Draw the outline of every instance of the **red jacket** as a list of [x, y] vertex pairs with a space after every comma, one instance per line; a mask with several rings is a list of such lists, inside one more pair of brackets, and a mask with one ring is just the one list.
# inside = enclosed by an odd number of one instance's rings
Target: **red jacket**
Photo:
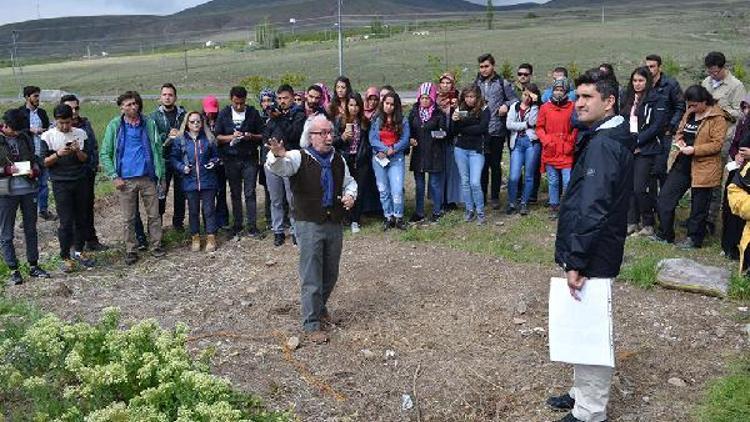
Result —
[[575, 141], [578, 130], [573, 128], [571, 119], [575, 104], [571, 101], [566, 102], [564, 106], [558, 106], [548, 100], [540, 109], [537, 122], [536, 132], [542, 145], [542, 172], [544, 172], [547, 164], [551, 165], [557, 169], [567, 169], [572, 168], [573, 164]]

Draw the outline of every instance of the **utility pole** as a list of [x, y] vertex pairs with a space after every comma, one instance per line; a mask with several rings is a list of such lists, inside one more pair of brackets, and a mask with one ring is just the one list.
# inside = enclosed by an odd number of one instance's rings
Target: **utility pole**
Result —
[[605, 0], [602, 0], [601, 18], [601, 22], [603, 26], [605, 23]]
[[188, 61], [188, 53], [186, 39], [183, 39], [184, 59], [184, 67], [185, 73], [184, 77], [186, 81], [187, 80], [189, 72]]
[[[12, 41], [11, 54], [11, 62], [13, 73], [13, 75], [19, 90], [19, 97], [22, 89], [22, 83], [20, 77], [20, 66], [18, 65], [17, 50], [17, 44], [18, 32], [14, 29], [11, 34]], [[19, 67], [18, 71], [15, 67]]]
[[342, 15], [342, 0], [338, 0], [338, 35], [338, 49], [339, 71], [339, 76], [344, 76], [344, 63], [343, 40]]
[[91, 51], [90, 44], [87, 44], [87, 59], [90, 60], [91, 58]]

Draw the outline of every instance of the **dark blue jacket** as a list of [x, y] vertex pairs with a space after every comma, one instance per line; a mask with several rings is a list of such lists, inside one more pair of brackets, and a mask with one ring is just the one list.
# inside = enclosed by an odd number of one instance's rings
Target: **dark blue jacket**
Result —
[[[661, 154], [666, 146], [667, 150], [672, 145], [662, 145], [665, 131], [667, 124], [667, 99], [657, 91], [652, 89], [648, 93], [645, 99], [641, 101], [637, 108], [636, 113], [638, 121], [638, 132], [636, 136], [636, 148], [640, 149], [639, 154], [643, 156], [656, 155]], [[621, 112], [627, 123], [630, 117], [630, 107], [626, 105], [627, 110], [622, 109]]]
[[672, 134], [676, 133], [686, 109], [686, 105], [683, 97], [683, 93], [678, 81], [663, 74], [653, 88], [665, 97], [667, 110], [665, 123], [665, 130], [669, 130]]
[[88, 158], [83, 167], [89, 172], [94, 174], [98, 171], [99, 161], [99, 151], [97, 138], [90, 121], [86, 117], [81, 117], [77, 127], [85, 131], [90, 142], [84, 143], [85, 147], [85, 153], [87, 154]]
[[[186, 133], [176, 139], [172, 144], [172, 148], [170, 158], [170, 163], [173, 169], [181, 175], [183, 191], [195, 191], [214, 190], [218, 187], [216, 168], [207, 169], [205, 166], [210, 163], [214, 166], [218, 165], [218, 151], [216, 143], [208, 140], [204, 132], [202, 131], [197, 141]], [[185, 175], [184, 170], [189, 164], [190, 168], [190, 173]]]
[[628, 123], [620, 116], [614, 116], [601, 122], [585, 133], [577, 145], [575, 163], [570, 176], [570, 180], [560, 208], [555, 247], [555, 261], [566, 270], [578, 270], [584, 277], [613, 278], [618, 275], [623, 257], [629, 203], [633, 190], [634, 139], [629, 132]]

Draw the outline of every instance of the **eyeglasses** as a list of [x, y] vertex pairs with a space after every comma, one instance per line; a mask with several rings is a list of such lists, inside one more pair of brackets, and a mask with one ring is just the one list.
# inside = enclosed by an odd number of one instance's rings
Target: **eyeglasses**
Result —
[[189, 120], [188, 123], [191, 124], [200, 124], [203, 122], [200, 120]]
[[519, 72], [518, 71], [517, 76], [522, 77], [526, 76], [526, 77], [530, 76], [530, 73]]
[[321, 131], [311, 131], [308, 133], [315, 135], [320, 135], [326, 137], [332, 134], [332, 131], [330, 130], [323, 130]]

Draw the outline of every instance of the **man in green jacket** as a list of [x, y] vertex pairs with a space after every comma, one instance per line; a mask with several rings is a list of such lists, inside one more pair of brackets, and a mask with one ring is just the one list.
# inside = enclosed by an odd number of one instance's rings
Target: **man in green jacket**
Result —
[[134, 91], [128, 91], [117, 97], [117, 104], [121, 110], [121, 114], [110, 121], [106, 129], [100, 151], [100, 162], [105, 174], [113, 181], [119, 200], [124, 222], [124, 236], [126, 247], [125, 263], [131, 265], [138, 261], [135, 225], [138, 198], [142, 199], [148, 218], [148, 229], [152, 245], [152, 256], [157, 257], [165, 256], [165, 252], [161, 245], [162, 231], [158, 205], [158, 190], [164, 177], [164, 159], [155, 121], [141, 113], [143, 105], [140, 95]]

